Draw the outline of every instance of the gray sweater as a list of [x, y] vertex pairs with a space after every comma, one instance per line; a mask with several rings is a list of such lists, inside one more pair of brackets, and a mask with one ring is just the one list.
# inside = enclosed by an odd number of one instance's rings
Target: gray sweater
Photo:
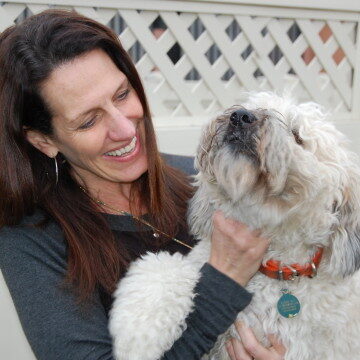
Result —
[[[112, 360], [112, 345], [107, 326], [108, 319], [107, 315], [108, 305], [111, 301], [111, 295], [96, 290], [86, 307], [78, 305], [75, 295], [62, 284], [67, 270], [67, 247], [60, 228], [56, 223], [51, 222], [44, 228], [33, 226], [44, 216], [40, 212], [24, 219], [20, 225], [0, 229], [0, 266], [12, 297], [25, 333], [36, 357], [40, 360], [101, 360]], [[211, 349], [219, 335], [231, 325], [237, 314], [251, 301], [251, 295], [243, 288], [207, 263], [201, 270], [202, 275], [195, 289], [196, 293], [194, 310], [187, 318], [187, 328], [162, 359], [179, 359], [185, 360], [199, 359]], [[129, 217], [110, 215], [105, 215], [113, 232], [118, 240], [139, 246], [134, 251], [135, 257], [148, 250], [153, 251], [140, 243], [142, 238], [138, 236], [138, 229]], [[165, 249], [171, 252], [183, 250], [171, 244]], [[175, 162], [182, 159], [173, 158]]]

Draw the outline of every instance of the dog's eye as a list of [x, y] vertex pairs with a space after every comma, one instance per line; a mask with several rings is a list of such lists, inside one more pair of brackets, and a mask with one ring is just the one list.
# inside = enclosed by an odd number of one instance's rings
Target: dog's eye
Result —
[[292, 133], [297, 144], [302, 145], [303, 145], [303, 141], [302, 138], [301, 138], [296, 130], [292, 130]]

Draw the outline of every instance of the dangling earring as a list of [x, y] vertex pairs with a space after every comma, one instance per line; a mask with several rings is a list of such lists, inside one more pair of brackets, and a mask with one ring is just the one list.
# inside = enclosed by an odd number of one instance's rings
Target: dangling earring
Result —
[[59, 173], [58, 169], [58, 165], [56, 157], [56, 155], [54, 156], [55, 166], [55, 185], [59, 184], [58, 183]]

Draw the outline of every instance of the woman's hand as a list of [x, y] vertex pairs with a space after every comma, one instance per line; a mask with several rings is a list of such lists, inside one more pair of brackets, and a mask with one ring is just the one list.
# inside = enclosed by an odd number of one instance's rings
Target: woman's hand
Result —
[[267, 249], [269, 244], [269, 240], [261, 237], [258, 230], [252, 231], [244, 224], [231, 219], [226, 219], [221, 211], [216, 211], [213, 217], [213, 222], [214, 228], [212, 236], [212, 241], [210, 258], [209, 263], [218, 270], [231, 278], [244, 287], [259, 268], [264, 254]]
[[259, 343], [251, 329], [246, 326], [241, 322], [237, 322], [235, 325], [241, 339], [241, 341], [235, 338], [233, 338], [226, 343], [226, 348], [231, 360], [283, 360], [286, 352], [285, 348], [273, 335], [269, 335], [268, 338], [271, 344], [270, 348], [265, 347]]

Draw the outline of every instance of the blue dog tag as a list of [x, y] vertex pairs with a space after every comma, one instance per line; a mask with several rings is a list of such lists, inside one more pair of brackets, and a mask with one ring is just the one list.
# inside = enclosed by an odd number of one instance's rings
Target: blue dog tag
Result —
[[288, 318], [292, 318], [298, 315], [300, 311], [300, 303], [298, 299], [293, 295], [290, 293], [288, 289], [281, 289], [282, 295], [278, 301], [277, 306], [278, 311], [283, 317]]

